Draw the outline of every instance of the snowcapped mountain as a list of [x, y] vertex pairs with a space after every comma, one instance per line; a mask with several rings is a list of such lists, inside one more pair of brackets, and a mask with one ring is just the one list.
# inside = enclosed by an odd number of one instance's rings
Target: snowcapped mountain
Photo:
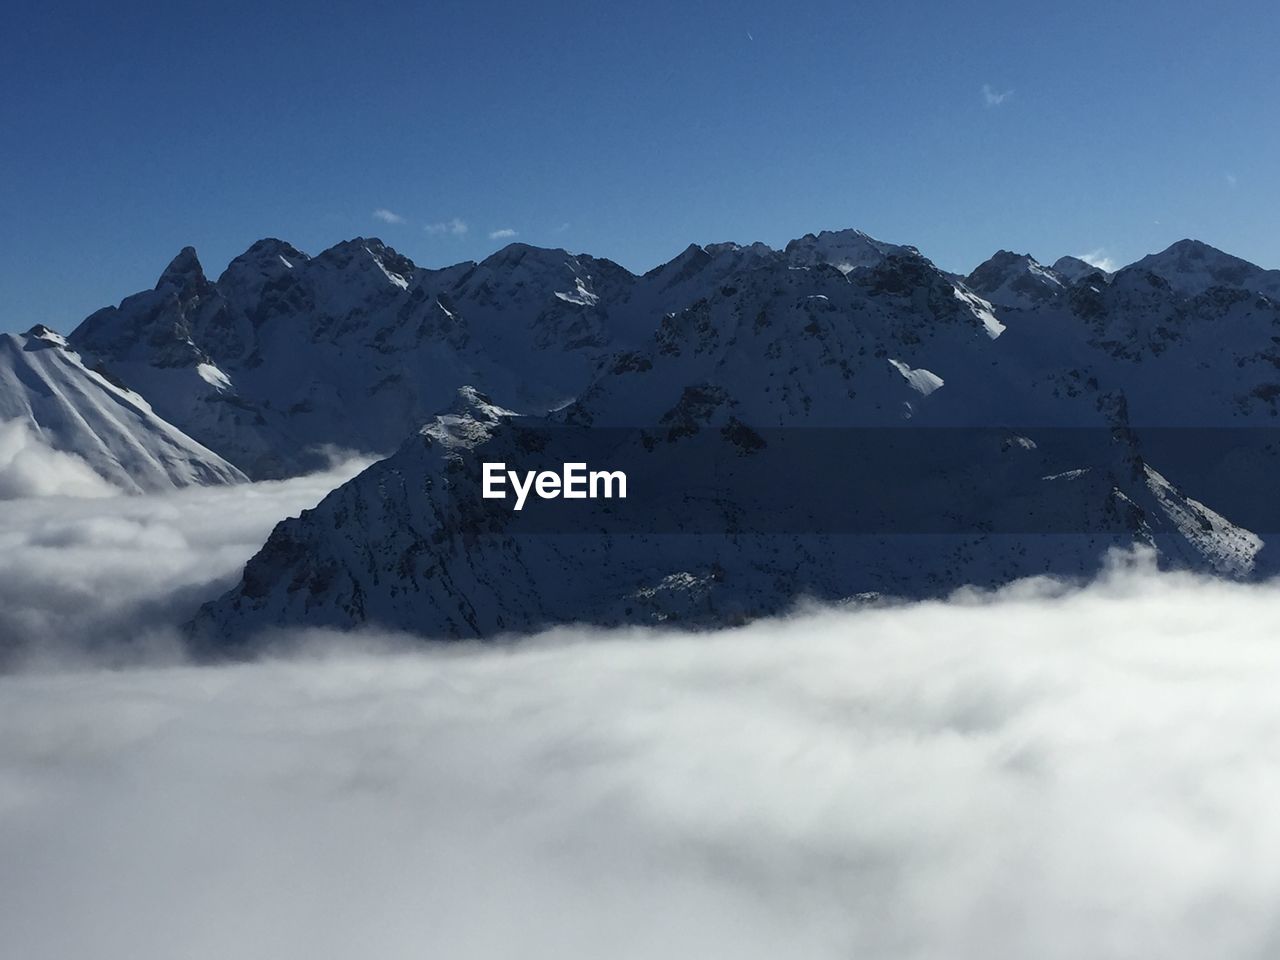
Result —
[[798, 266], [830, 265], [845, 274], [877, 265], [889, 256], [920, 255], [915, 247], [892, 244], [877, 240], [859, 230], [824, 231], [817, 234], [809, 234], [789, 242], [783, 253], [788, 263]]
[[1080, 258], [1072, 256], [1063, 256], [1053, 263], [1052, 269], [1058, 276], [1070, 282], [1075, 283], [1095, 274], [1100, 275], [1104, 280], [1109, 277], [1110, 273]]
[[596, 427], [650, 425], [672, 410], [688, 388], [709, 383], [731, 395], [740, 417], [756, 426], [845, 426], [901, 423], [944, 381], [956, 358], [981, 351], [1004, 331], [989, 304], [952, 280], [918, 253], [883, 256], [879, 262], [848, 272], [828, 263], [800, 267], [780, 259], [734, 275], [733, 283], [715, 286], [683, 309], [663, 316], [657, 330], [642, 347], [614, 355], [566, 414]]
[[1002, 250], [974, 270], [965, 280], [968, 287], [995, 304], [1016, 307], [1031, 307], [1051, 302], [1066, 292], [1067, 280], [1054, 269], [1044, 267], [1027, 254], [1020, 255]]
[[[1169, 400], [1183, 410], [1198, 404], [1200, 421], [1271, 411], [1271, 321], [1276, 271], [1265, 271], [1201, 244], [1183, 241], [1110, 277], [1072, 257], [1045, 268], [1030, 256], [1001, 251], [962, 280], [940, 272], [913, 247], [877, 241], [859, 230], [811, 233], [776, 250], [759, 243], [691, 245], [672, 260], [638, 277], [608, 260], [514, 243], [481, 262], [426, 271], [375, 239], [347, 240], [311, 258], [283, 240], [261, 240], [232, 262], [215, 282], [207, 279], [193, 249], [182, 250], [154, 287], [89, 316], [68, 339], [90, 362], [143, 395], [161, 416], [255, 477], [281, 476], [320, 466], [334, 447], [386, 453], [448, 401], [460, 384], [475, 384], [519, 413], [542, 414], [577, 399], [603, 363], [623, 363], [662, 326], [666, 338], [691, 336], [680, 327], [701, 324], [725, 349], [760, 343], [727, 333], [727, 325], [764, 324], [802, 304], [804, 322], [778, 328], [778, 336], [796, 338], [802, 363], [772, 373], [792, 382], [746, 402], [786, 409], [781, 397], [813, 403], [812, 364], [854, 364], [844, 350], [884, 350], [863, 389], [895, 370], [903, 385], [949, 383], [945, 396], [1010, 388], [1011, 378], [1058, 379], [1060, 366], [1078, 373], [1097, 364], [1167, 354], [1159, 367], [1112, 369], [1104, 380], [1129, 391], [1143, 414]], [[1016, 337], [980, 361], [998, 369], [968, 385], [935, 368], [955, 365], [957, 357], [935, 319], [948, 313], [978, 317], [989, 337], [1014, 324], [1035, 323], [1034, 335]], [[1219, 377], [1220, 365], [1236, 361], [1256, 380], [1242, 390], [1234, 378]], [[957, 416], [990, 416], [1003, 402], [990, 396]], [[887, 388], [883, 402], [896, 409], [919, 402]], [[906, 356], [915, 339], [939, 345], [912, 360]], [[1232, 336], [1220, 337], [1211, 320], [1229, 314]], [[731, 349], [721, 366], [748, 362]], [[1202, 387], [1220, 398], [1204, 406]], [[877, 296], [897, 286], [896, 301]], [[738, 305], [757, 303], [751, 318]], [[1037, 416], [1060, 417], [1033, 404]], [[708, 341], [692, 355], [717, 348]], [[854, 420], [870, 415], [861, 404]]]
[[1161, 278], [1177, 293], [1184, 296], [1195, 296], [1215, 287], [1243, 290], [1265, 296], [1273, 300], [1280, 300], [1280, 270], [1265, 270], [1249, 262], [1216, 249], [1199, 241], [1184, 238], [1163, 251], [1144, 257], [1131, 265], [1131, 269], [1143, 270]]
[[207, 279], [193, 250], [184, 249], [165, 270], [155, 288], [91, 315], [69, 337], [73, 346], [150, 399], [158, 412], [256, 477], [280, 476], [319, 466], [330, 447], [387, 452], [451, 396], [461, 382], [481, 382], [523, 410], [544, 411], [572, 399], [615, 334], [611, 313], [625, 301], [636, 278], [612, 262], [515, 244], [481, 262], [425, 271], [377, 240], [355, 239], [310, 257], [278, 239], [260, 241], [231, 263], [215, 283]]
[[[786, 609], [800, 597], [838, 599], [868, 594], [933, 595], [966, 583], [995, 584], [1036, 572], [1078, 575], [1096, 568], [1106, 547], [1148, 543], [1169, 563], [1236, 576], [1273, 568], [1261, 536], [1238, 519], [1271, 515], [1243, 493], [1197, 500], [1198, 490], [1223, 488], [1196, 448], [1158, 428], [1270, 425], [1275, 398], [1280, 308], [1248, 290], [1216, 287], [1189, 297], [1143, 267], [1071, 279], [1024, 256], [1001, 253], [961, 282], [909, 247], [870, 247], [855, 233], [843, 243], [811, 237], [800, 255], [733, 245], [691, 248], [646, 276], [620, 285], [610, 316], [639, 328], [637, 313], [657, 311], [656, 331], [601, 356], [577, 399], [547, 415], [520, 414], [501, 394], [467, 390], [394, 454], [332, 493], [315, 511], [280, 524], [233, 592], [205, 606], [192, 629], [209, 650], [226, 650], [263, 628], [315, 623], [346, 627], [372, 623], [443, 637], [485, 636], [565, 621], [723, 623]], [[507, 509], [489, 510], [480, 494], [482, 461], [538, 470], [579, 455], [628, 474], [638, 491], [627, 504], [599, 500], [560, 508], [551, 527]], [[1273, 471], [1274, 445], [1242, 452], [1255, 470]], [[825, 461], [832, 486], [813, 485], [811, 473]]]
[[[1280, 444], [1237, 445], [1217, 460], [1173, 430], [1270, 429], [1280, 414], [1280, 299], [1271, 295], [1272, 274], [1208, 247], [1182, 243], [1110, 275], [1069, 257], [1048, 268], [1028, 255], [1001, 251], [964, 278], [940, 270], [917, 250], [851, 230], [806, 235], [778, 251], [763, 244], [696, 244], [640, 277], [608, 260], [514, 243], [480, 262], [427, 271], [373, 238], [345, 241], [313, 257], [280, 240], [259, 240], [211, 282], [192, 249], [182, 250], [151, 289], [89, 316], [69, 340], [92, 368], [140, 392], [160, 416], [256, 477], [286, 475], [318, 464], [334, 446], [393, 454], [329, 496], [316, 510], [280, 525], [234, 591], [204, 609], [196, 629], [217, 647], [265, 626], [380, 623], [445, 636], [479, 636], [566, 620], [722, 622], [784, 609], [802, 595], [833, 599], [869, 593], [930, 595], [967, 582], [993, 584], [1033, 572], [1086, 573], [1107, 545], [1153, 544], [1166, 562], [1241, 576], [1276, 567], [1262, 541], [1274, 526], [1267, 498], [1227, 480], [1271, 475]], [[546, 468], [556, 452], [575, 460], [578, 448], [638, 479], [629, 503], [588, 504], [553, 531], [509, 512], [478, 509], [481, 460]], [[825, 459], [842, 499], [806, 485], [810, 464]]]
[[[190, 628], [198, 650], [216, 656], [240, 652], [263, 630], [304, 624], [346, 628], [375, 625], [442, 639], [485, 637], [560, 623], [721, 625], [785, 611], [803, 597], [833, 601], [872, 596], [931, 596], [968, 584], [993, 586], [1033, 572], [1077, 576], [1097, 568], [1106, 548], [1141, 543], [1156, 547], [1167, 561], [1238, 577], [1253, 571], [1263, 540], [1188, 496], [1140, 458], [1113, 447], [1101, 430], [1068, 461], [1019, 434], [951, 433], [942, 453], [928, 439], [896, 457], [880, 456], [898, 444], [845, 435], [840, 450], [868, 458], [838, 457], [854, 475], [831, 474], [838, 496], [799, 472], [816, 466], [811, 438], [787, 432], [758, 431], [737, 418], [738, 406], [723, 390], [686, 390], [675, 407], [649, 430], [599, 431], [563, 420], [518, 417], [471, 390], [394, 454], [330, 494], [316, 509], [279, 524], [232, 592], [204, 606]], [[635, 500], [559, 501], [559, 514], [537, 514], [552, 505], [543, 500], [518, 512], [483, 499], [483, 461], [539, 468], [573, 455], [626, 472]], [[850, 505], [854, 528], [844, 530], [828, 511]], [[950, 525], [954, 510], [976, 510], [972, 519]], [[875, 526], [882, 509], [890, 512], [887, 524]]]
[[[424, 270], [376, 239], [352, 239], [311, 257], [280, 240], [261, 240], [234, 260], [216, 281], [209, 281], [193, 249], [185, 248], [163, 272], [156, 286], [90, 316], [68, 338], [89, 360], [145, 396], [163, 416], [255, 477], [281, 476], [319, 466], [333, 447], [386, 453], [448, 400], [459, 384], [477, 384], [522, 413], [544, 413], [574, 400], [604, 358], [646, 342], [663, 316], [684, 311], [740, 279], [768, 273], [799, 289], [785, 271], [826, 269], [837, 279], [874, 270], [892, 256], [923, 261], [918, 252], [850, 230], [805, 236], [778, 252], [762, 244], [693, 244], [676, 258], [640, 277], [607, 260], [513, 243], [483, 261], [434, 270]], [[952, 297], [950, 283], [939, 280], [943, 297]]]
[[100, 476], [126, 492], [150, 491], [194, 484], [228, 483], [246, 480], [239, 470], [155, 414], [145, 399], [86, 366], [62, 337], [40, 325], [22, 335], [0, 334], [0, 421], [23, 423], [40, 440], [53, 449], [78, 457]]

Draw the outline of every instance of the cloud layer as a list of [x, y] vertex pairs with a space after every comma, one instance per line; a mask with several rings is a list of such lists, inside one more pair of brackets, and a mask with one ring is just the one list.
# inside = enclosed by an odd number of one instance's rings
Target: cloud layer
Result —
[[86, 499], [115, 491], [81, 462], [34, 442], [26, 443], [6, 425], [0, 428], [0, 490], [45, 497], [5, 503], [0, 511], [0, 669], [33, 660], [50, 663], [94, 649], [109, 657], [155, 656], [154, 646], [172, 641], [172, 626], [191, 615], [199, 604], [231, 585], [245, 562], [260, 547], [276, 522], [316, 504], [330, 489], [356, 473], [367, 461], [353, 460], [324, 473], [282, 482], [190, 488], [165, 494]]
[[0, 510], [0, 638], [29, 670], [0, 677], [0, 921], [7, 953], [30, 960], [83, 956], [104, 960], [492, 958], [925, 958], [1271, 958], [1280, 940], [1273, 892], [1280, 881], [1280, 831], [1271, 812], [1280, 798], [1277, 614], [1280, 586], [1232, 584], [1155, 571], [1147, 554], [1120, 557], [1100, 581], [1080, 589], [1037, 579], [937, 602], [867, 609], [816, 609], [718, 634], [564, 630], [505, 644], [423, 648], [410, 638], [302, 633], [291, 639], [292, 656], [215, 669], [182, 666], [169, 628], [234, 577], [277, 520], [312, 504], [361, 465], [296, 480], [133, 497], [22, 499]]
[[26, 958], [409, 958], [845, 958], [1268, 958], [1278, 946], [1274, 891], [1280, 879], [1280, 766], [1274, 759], [1280, 704], [1275, 695], [1277, 590], [1160, 575], [1141, 565], [1119, 568], [1083, 592], [1024, 582], [996, 595], [857, 612], [821, 611], [708, 636], [559, 632], [512, 646], [329, 654], [216, 669], [175, 668], [0, 678], [0, 924], [9, 953]]
[[39, 439], [26, 422], [18, 420], [0, 421], [0, 501], [31, 497], [63, 496], [86, 497], [107, 497], [117, 495], [120, 491], [102, 478], [80, 457], [53, 449]]

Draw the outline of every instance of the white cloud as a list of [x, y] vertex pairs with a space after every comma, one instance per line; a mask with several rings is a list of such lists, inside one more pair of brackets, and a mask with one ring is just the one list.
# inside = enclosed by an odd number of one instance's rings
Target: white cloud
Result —
[[517, 236], [517, 231], [511, 228], [503, 228], [489, 232], [489, 239], [508, 239]]
[[1229, 172], [1225, 174], [1225, 179], [1228, 186], [1233, 189], [1238, 186], [1238, 178], [1232, 173]]
[[79, 497], [104, 497], [117, 495], [120, 491], [101, 477], [80, 457], [55, 450], [40, 440], [25, 421], [13, 420], [0, 423], [0, 501], [29, 497], [68, 496]]
[[1097, 248], [1088, 252], [1078, 255], [1078, 258], [1095, 267], [1108, 273], [1113, 273], [1118, 269], [1118, 265], [1114, 259], [1106, 254], [1105, 248]]
[[123, 958], [329, 957], [576, 958], [978, 957], [989, 958], [1264, 958], [1274, 955], [1274, 891], [1280, 879], [1280, 778], [1274, 760], [1280, 592], [1156, 573], [1144, 566], [1120, 569], [1082, 592], [1026, 582], [997, 595], [858, 612], [823, 611], [712, 635], [558, 632], [515, 646], [332, 654], [220, 668], [174, 668], [6, 678], [0, 682], [0, 924], [12, 956]]
[[[316, 504], [331, 488], [357, 472], [368, 460], [353, 460], [325, 473], [279, 482], [189, 488], [150, 496], [117, 496], [107, 500], [82, 499], [114, 491], [86, 467], [43, 449], [27, 468], [17, 458], [3, 467], [4, 453], [0, 452], [0, 489], [26, 496], [76, 494], [8, 502], [0, 510], [0, 669], [12, 659], [58, 660], [94, 648], [109, 650], [116, 646], [125, 659], [194, 612], [200, 603], [229, 587], [247, 559], [258, 550], [277, 521]], [[33, 455], [24, 447], [19, 458]], [[0, 451], [7, 441], [0, 432]], [[15, 481], [14, 464], [21, 466]]]
[[433, 223], [426, 225], [425, 230], [431, 234], [443, 234], [447, 233], [457, 236], [465, 235], [469, 229], [468, 223], [456, 217], [450, 220]]
[[403, 224], [406, 222], [405, 218], [388, 209], [380, 208], [373, 211], [373, 218], [389, 224]]
[[982, 95], [985, 106], [989, 108], [1001, 105], [1013, 96], [1014, 92], [1012, 89], [1004, 91], [997, 91], [988, 84], [984, 84], [982, 88]]
[[[1126, 960], [1131, 956], [1266, 958], [1274, 954], [1274, 891], [1280, 879], [1280, 829], [1267, 814], [1280, 800], [1275, 754], [1280, 585], [1238, 585], [1156, 570], [1148, 554], [1119, 555], [1100, 581], [1080, 589], [1041, 579], [942, 601], [857, 610], [816, 609], [715, 634], [561, 629], [513, 644], [406, 648], [406, 638], [306, 633], [296, 656], [210, 669], [178, 665], [166, 630], [232, 579], [278, 519], [312, 505], [360, 464], [309, 478], [136, 497], [27, 499], [0, 509], [0, 642], [39, 648], [31, 670], [0, 679], [0, 927], [12, 956], [123, 958], [327, 957], [578, 958], [973, 957]], [[169, 664], [110, 671], [58, 662], [59, 654], [122, 641]]]

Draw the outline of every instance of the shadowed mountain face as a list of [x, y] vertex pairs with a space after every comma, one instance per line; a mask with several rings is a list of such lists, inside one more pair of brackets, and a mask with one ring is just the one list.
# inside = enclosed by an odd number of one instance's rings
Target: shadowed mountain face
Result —
[[[1166, 563], [1246, 577], [1270, 567], [1263, 534], [1279, 529], [1255, 483], [1274, 475], [1276, 402], [1280, 395], [1280, 311], [1254, 272], [1237, 270], [1216, 250], [1206, 270], [1183, 269], [1176, 249], [1114, 273], [1046, 267], [1027, 255], [1001, 252], [962, 280], [939, 270], [919, 252], [851, 232], [804, 237], [782, 250], [725, 244], [691, 248], [640, 278], [604, 261], [517, 246], [476, 265], [415, 273], [372, 242], [344, 248], [368, 272], [398, 317], [370, 338], [372, 307], [330, 324], [305, 350], [349, 349], [350, 379], [382, 337], [403, 344], [392, 363], [447, 344], [453, 371], [405, 381], [418, 391], [409, 422], [430, 402], [446, 412], [411, 430], [397, 452], [336, 491], [313, 512], [280, 525], [233, 592], [204, 608], [193, 629], [211, 649], [226, 651], [265, 626], [383, 624], [441, 637], [485, 636], [569, 620], [718, 624], [784, 610], [799, 598], [937, 594], [966, 583], [996, 584], [1030, 574], [1080, 575], [1094, 570], [1107, 547], [1152, 544]], [[558, 469], [562, 460], [588, 456], [638, 483], [628, 502], [532, 503], [521, 514], [482, 501], [481, 464], [500, 461], [518, 470]], [[448, 310], [451, 336], [414, 325], [423, 310]], [[1253, 429], [1248, 442], [1221, 444], [1222, 430]], [[219, 365], [234, 382], [245, 366]]]
[[[376, 239], [352, 239], [311, 258], [282, 240], [260, 240], [211, 282], [191, 247], [180, 252], [151, 289], [90, 315], [68, 339], [88, 364], [145, 396], [156, 413], [255, 478], [276, 477], [314, 468], [335, 448], [386, 454], [469, 384], [523, 414], [544, 414], [600, 388], [611, 366], [625, 366], [660, 338], [663, 376], [684, 385], [717, 377], [760, 378], [759, 388], [737, 389], [740, 400], [772, 424], [800, 414], [836, 424], [913, 415], [922, 400], [914, 388], [934, 376], [949, 384], [946, 417], [988, 422], [991, 416], [1061, 416], [1042, 409], [1043, 391], [1060, 398], [1065, 387], [1042, 382], [1098, 362], [1101, 352], [1129, 361], [1172, 351], [1193, 367], [1167, 375], [1177, 363], [1163, 362], [1156, 382], [1134, 367], [1109, 381], [1150, 401], [1152, 416], [1171, 397], [1186, 415], [1217, 421], [1231, 405], [1270, 413], [1270, 291], [1274, 274], [1186, 240], [1111, 277], [1063, 257], [1060, 270], [1003, 250], [962, 281], [939, 271], [913, 247], [889, 244], [851, 230], [805, 235], [778, 252], [762, 244], [694, 246], [640, 278], [607, 260], [513, 243], [482, 262], [424, 270]], [[1187, 380], [1214, 381], [1220, 364], [1204, 371], [1200, 354], [1207, 349], [1224, 363], [1241, 361], [1248, 383], [1206, 382], [1210, 401]], [[653, 375], [641, 377], [643, 398], [651, 407]], [[1009, 323], [1035, 328], [997, 341]]]
[[[778, 251], [761, 244], [697, 244], [640, 277], [607, 260], [515, 243], [481, 262], [426, 271], [375, 239], [354, 239], [311, 257], [281, 240], [260, 240], [211, 281], [191, 248], [180, 251], [153, 288], [93, 314], [65, 341], [47, 330], [12, 339], [1, 401], [39, 433], [127, 490], [289, 475], [320, 465], [338, 448], [388, 455], [301, 517], [282, 523], [228, 596], [206, 605], [193, 629], [211, 651], [235, 649], [260, 628], [311, 624], [395, 626], [438, 637], [484, 636], [564, 621], [726, 623], [786, 609], [799, 598], [937, 594], [965, 583], [996, 584], [1033, 573], [1079, 575], [1093, 570], [1107, 546], [1152, 545], [1166, 563], [1246, 577], [1274, 567], [1263, 542], [1280, 524], [1269, 507], [1280, 410], [1280, 322], [1275, 274], [1188, 240], [1109, 275], [1069, 257], [1047, 267], [1030, 256], [1002, 250], [963, 279], [940, 270], [913, 247], [887, 244], [854, 230], [806, 235]], [[536, 498], [521, 513], [482, 497], [482, 464], [499, 461], [518, 471], [553, 469], [581, 459], [632, 478], [628, 500], [547, 503]]]
[[635, 278], [612, 263], [514, 245], [486, 260], [437, 271], [422, 270], [375, 239], [342, 243], [313, 258], [280, 241], [263, 240], [232, 262], [215, 283], [207, 280], [193, 251], [185, 249], [165, 271], [156, 287], [92, 315], [68, 338], [75, 348], [148, 397], [158, 411], [259, 479], [296, 473], [320, 464], [331, 447], [386, 452], [450, 397], [460, 383], [476, 381], [509, 394], [523, 410], [546, 410], [571, 398], [610, 339], [607, 303], [625, 298]]
[[377, 240], [348, 240], [312, 258], [280, 240], [261, 240], [232, 262], [216, 281], [208, 280], [193, 249], [181, 250], [155, 287], [89, 316], [68, 340], [88, 361], [145, 395], [157, 412], [258, 479], [315, 468], [333, 447], [387, 453], [449, 400], [460, 384], [476, 385], [521, 413], [545, 413], [575, 399], [612, 356], [645, 347], [657, 329], [692, 310], [709, 309], [745, 287], [735, 304], [755, 303], [754, 314], [791, 311], [780, 295], [811, 307], [886, 314], [910, 337], [957, 311], [998, 333], [993, 314], [959, 282], [942, 274], [913, 248], [883, 243], [853, 230], [807, 235], [778, 252], [761, 244], [693, 246], [640, 278], [607, 260], [514, 244], [483, 261], [436, 270], [421, 269]]

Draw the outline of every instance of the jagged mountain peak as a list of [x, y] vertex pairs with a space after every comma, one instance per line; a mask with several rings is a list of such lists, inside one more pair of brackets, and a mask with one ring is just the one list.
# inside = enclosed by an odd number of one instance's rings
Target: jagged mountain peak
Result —
[[363, 249], [375, 254], [387, 250], [395, 251], [378, 237], [366, 237], [362, 235], [335, 243], [321, 252], [318, 256], [338, 257], [357, 252]]
[[1005, 250], [1000, 250], [977, 268], [966, 278], [965, 283], [971, 289], [993, 303], [1003, 306], [1026, 308], [1053, 300], [1064, 292], [1065, 286], [1062, 279], [1055, 271], [1042, 265], [1029, 254], [1020, 254]]
[[496, 404], [488, 395], [471, 385], [465, 385], [458, 388], [452, 402], [437, 415], [468, 416], [490, 421], [517, 415], [515, 411], [511, 411]]
[[635, 278], [629, 271], [612, 261], [569, 252], [561, 248], [545, 248], [517, 242], [508, 245], [486, 258], [456, 281], [454, 286], [474, 301], [498, 307], [506, 304], [523, 308], [535, 308], [540, 313], [569, 304], [579, 307], [594, 307], [604, 292], [616, 293], [627, 287]]
[[572, 254], [561, 248], [545, 248], [517, 241], [504, 246], [481, 261], [482, 265], [493, 267], [515, 267], [525, 262], [555, 264], [574, 258]]
[[301, 251], [289, 242], [277, 238], [269, 237], [257, 240], [248, 248], [231, 262], [232, 264], [245, 263], [255, 263], [278, 259], [282, 260], [285, 266], [291, 267], [310, 259], [309, 255]]
[[1225, 266], [1234, 266], [1249, 270], [1260, 270], [1257, 266], [1196, 239], [1184, 238], [1171, 244], [1163, 250], [1146, 256], [1135, 262], [1132, 266], [1141, 266], [1154, 272], [1175, 270], [1184, 274], [1202, 270], [1220, 269]]
[[378, 238], [357, 237], [336, 244], [317, 255], [309, 262], [322, 271], [363, 275], [373, 279], [375, 286], [382, 286], [384, 282], [402, 290], [407, 289], [420, 270], [414, 262]]
[[[47, 394], [30, 386], [33, 370], [72, 406], [52, 404], [37, 422], [70, 424], [82, 408], [101, 415], [95, 437], [117, 437], [102, 464], [139, 433], [107, 429], [123, 420], [164, 432], [143, 406], [261, 477], [299, 471], [324, 444], [393, 454], [310, 519], [286, 525], [245, 574], [245, 590], [216, 611], [232, 629], [244, 629], [237, 603], [261, 604], [262, 622], [362, 621], [428, 625], [442, 636], [484, 634], [596, 613], [628, 623], [669, 583], [717, 583], [732, 606], [762, 596], [753, 613], [778, 609], [809, 590], [808, 577], [832, 576], [829, 591], [877, 588], [885, 551], [778, 554], [769, 547], [743, 564], [715, 552], [679, 553], [655, 537], [630, 555], [611, 541], [567, 566], [551, 541], [497, 548], [451, 539], [476, 518], [477, 456], [536, 467], [539, 433], [615, 439], [639, 430], [609, 465], [680, 476], [687, 443], [715, 441], [738, 462], [795, 466], [772, 429], [1021, 425], [1030, 458], [1051, 425], [1106, 427], [1094, 466], [1071, 458], [1016, 467], [1017, 493], [1066, 511], [1104, 510], [1114, 497], [1114, 426], [1264, 423], [1277, 414], [1280, 308], [1237, 289], [1181, 298], [1165, 276], [1181, 264], [1216, 267], [1238, 261], [1191, 241], [1127, 269], [1110, 283], [1076, 282], [1025, 253], [1001, 250], [964, 279], [940, 269], [914, 247], [883, 243], [855, 229], [808, 234], [778, 252], [763, 244], [693, 243], [668, 263], [640, 278], [607, 260], [515, 242], [478, 263], [423, 270], [376, 238], [353, 237], [313, 259], [275, 237], [259, 240], [198, 296], [149, 290], [101, 313], [71, 340], [84, 362], [42, 327], [33, 328], [20, 355], [9, 342], [12, 394], [32, 406]], [[236, 478], [234, 469], [171, 434], [148, 461], [159, 483]], [[930, 590], [976, 568], [958, 553], [920, 574], [916, 557], [899, 559], [904, 581]], [[1011, 468], [1004, 444], [974, 447], [957, 466], [983, 478]], [[1176, 495], [1115, 473], [1132, 503], [1147, 495], [1148, 518]], [[979, 572], [995, 582], [1021, 571], [1043, 572], [1045, 558], [1012, 556]], [[911, 501], [927, 504], [940, 485], [933, 473], [883, 473], [914, 485]], [[184, 285], [201, 275], [193, 250], [165, 272]], [[700, 500], [703, 520], [734, 516], [744, 502]], [[1003, 305], [1027, 305], [1003, 337]], [[558, 606], [551, 602], [560, 581], [582, 591]], [[521, 532], [502, 512], [489, 532]], [[140, 392], [133, 395], [99, 376], [107, 370]], [[96, 449], [94, 436], [75, 433], [73, 449]], [[1097, 274], [1079, 259], [1062, 264], [1086, 278]], [[179, 454], [185, 466], [173, 477], [166, 466]]]
[[572, 253], [562, 248], [547, 248], [514, 241], [484, 259], [476, 267], [477, 276], [505, 285], [557, 278], [554, 282], [563, 282], [566, 277], [585, 277], [594, 272], [630, 276], [630, 272], [610, 261]]
[[1025, 267], [1033, 264], [1039, 266], [1039, 262], [1029, 253], [1017, 253], [1010, 250], [1000, 249], [980, 266], [994, 265], [1004, 267]]
[[698, 272], [712, 260], [712, 255], [702, 246], [696, 243], [691, 243], [676, 256], [645, 273], [643, 278], [648, 279], [664, 276], [669, 286]]
[[707, 250], [703, 245], [691, 242], [670, 262], [677, 262], [687, 260], [691, 258], [700, 259], [710, 255]]
[[822, 230], [805, 234], [788, 242], [787, 248], [807, 246], [817, 243], [842, 243], [865, 244], [877, 247], [890, 247], [895, 246], [878, 240], [860, 229], [854, 228], [842, 228], [835, 230]]
[[[886, 243], [855, 229], [806, 234], [779, 252], [762, 243], [691, 243], [672, 261], [641, 277], [606, 259], [516, 242], [482, 260], [437, 270], [420, 268], [376, 237], [353, 237], [312, 258], [282, 239], [263, 237], [233, 261], [216, 283], [190, 292], [146, 291], [89, 318], [69, 339], [88, 365], [142, 392], [161, 416], [258, 477], [303, 470], [311, 451], [329, 443], [386, 454], [451, 400], [459, 384], [474, 384], [503, 406], [531, 416], [565, 408], [583, 396], [597, 370], [620, 371], [623, 380], [658, 382], [636, 374], [647, 365], [662, 366], [673, 390], [689, 376], [733, 385], [735, 377], [760, 383], [760, 410], [776, 418], [802, 409], [805, 401], [834, 423], [845, 400], [884, 396], [879, 416], [896, 417], [901, 384], [914, 385], [906, 371], [924, 370], [947, 383], [939, 401], [906, 395], [916, 415], [952, 402], [965, 382], [955, 359], [1002, 335], [1007, 306], [1031, 310], [1062, 281], [1070, 295], [1056, 308], [1090, 321], [1081, 329], [1063, 326], [1060, 336], [1164, 344], [1185, 327], [1183, 314], [1220, 315], [1229, 305], [1184, 302], [1157, 273], [1133, 268], [1116, 285], [1069, 283], [1027, 254], [1003, 249], [966, 279], [941, 270], [914, 247]], [[646, 400], [643, 390], [609, 404], [607, 412], [621, 421]], [[190, 278], [199, 260], [186, 250], [169, 273]], [[1270, 403], [1270, 379], [1259, 387], [1261, 403]], [[1024, 337], [1045, 337], [1032, 326]]]
[[1163, 253], [1190, 257], [1199, 259], [1214, 256], [1230, 256], [1222, 251], [1202, 241], [1192, 238], [1184, 238], [1171, 244]]
[[155, 287], [156, 290], [172, 289], [181, 290], [208, 283], [195, 249], [191, 246], [184, 246], [163, 271]]
[[714, 258], [700, 244], [690, 243], [676, 257], [651, 269], [642, 275], [640, 280], [658, 291], [660, 296], [670, 302], [670, 298], [682, 296], [680, 292], [688, 288], [690, 284], [701, 285], [704, 273]]
[[702, 248], [713, 257], [728, 255], [740, 255], [751, 257], [771, 258], [776, 257], [778, 252], [761, 241], [745, 244], [729, 241], [707, 244]]
[[1215, 286], [1241, 289], [1273, 298], [1280, 297], [1280, 270], [1266, 270], [1248, 261], [1225, 252], [1199, 240], [1185, 238], [1172, 244], [1164, 250], [1144, 257], [1125, 269], [1137, 268], [1155, 274], [1165, 280], [1175, 292], [1183, 296], [1196, 296]]
[[274, 238], [264, 238], [255, 242], [245, 251], [230, 262], [217, 281], [219, 286], [237, 286], [242, 283], [266, 276], [274, 276], [284, 271], [289, 271], [309, 261], [311, 257], [288, 242]]
[[41, 344], [63, 348], [67, 347], [67, 340], [55, 331], [43, 324], [37, 323], [22, 335], [27, 338], [29, 348], [36, 345], [31, 341]]
[[663, 295], [678, 296], [704, 284], [711, 289], [729, 276], [761, 266], [782, 262], [784, 256], [766, 244], [759, 242], [743, 245], [732, 242], [717, 242], [704, 245], [692, 243], [673, 259], [647, 272], [641, 279], [653, 283]]
[[416, 264], [379, 238], [358, 236], [335, 244], [321, 252], [313, 259], [336, 264], [344, 264], [371, 258], [379, 262], [398, 261], [405, 263], [410, 271], [416, 268]]
[[829, 264], [847, 274], [857, 270], [871, 267], [892, 255], [920, 255], [915, 247], [888, 243], [877, 239], [860, 230], [851, 228], [836, 231], [824, 230], [791, 240], [785, 247], [783, 253], [790, 262], [799, 266]]

